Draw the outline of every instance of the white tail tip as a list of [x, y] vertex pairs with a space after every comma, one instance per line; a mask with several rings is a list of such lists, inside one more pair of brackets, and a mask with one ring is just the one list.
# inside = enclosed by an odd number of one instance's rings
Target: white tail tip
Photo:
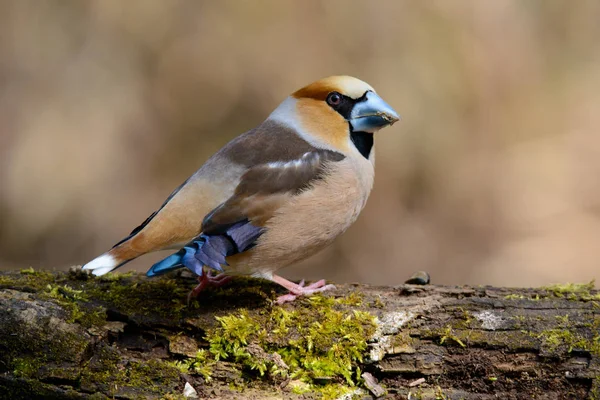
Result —
[[117, 260], [112, 256], [108, 254], [104, 254], [100, 256], [89, 262], [82, 267], [83, 270], [91, 270], [93, 275], [100, 276], [105, 274], [115, 269], [118, 265]]

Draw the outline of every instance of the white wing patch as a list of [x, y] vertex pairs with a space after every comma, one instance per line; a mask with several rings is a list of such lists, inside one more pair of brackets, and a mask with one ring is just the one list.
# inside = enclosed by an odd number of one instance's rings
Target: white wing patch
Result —
[[[311, 156], [311, 152], [305, 152], [300, 159], [284, 162], [280, 161], [267, 163], [267, 167], [271, 169], [292, 168], [298, 168], [302, 166], [307, 160]], [[310, 161], [314, 162], [319, 160], [320, 156], [319, 154], [312, 155], [317, 159]]]

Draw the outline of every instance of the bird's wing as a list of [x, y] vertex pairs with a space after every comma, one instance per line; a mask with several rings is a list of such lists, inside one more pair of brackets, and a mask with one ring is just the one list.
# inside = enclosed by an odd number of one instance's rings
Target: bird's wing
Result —
[[221, 272], [221, 265], [226, 265], [225, 257], [240, 253], [252, 248], [262, 233], [267, 222], [283, 204], [289, 201], [295, 196], [310, 188], [314, 182], [326, 176], [329, 163], [340, 161], [345, 157], [341, 154], [330, 150], [316, 149], [305, 153], [298, 159], [285, 162], [270, 162], [257, 165], [248, 169], [242, 176], [232, 196], [206, 215], [202, 224], [202, 233], [177, 253], [154, 265], [148, 272], [151, 277], [183, 265], [201, 276], [203, 264]]
[[208, 214], [203, 221], [202, 230], [204, 234], [216, 234], [221, 233], [228, 227], [242, 220], [247, 219], [256, 226], [263, 226], [281, 204], [283, 202], [309, 188], [314, 181], [323, 178], [326, 173], [328, 163], [342, 160], [344, 156], [339, 153], [328, 150], [317, 149], [306, 153], [299, 159], [285, 162], [272, 162], [255, 166], [249, 169], [242, 177], [232, 196]]
[[266, 121], [258, 127], [241, 135], [230, 142], [214, 155], [193, 175], [172, 193], [158, 210], [151, 215], [127, 237], [115, 245], [109, 254], [121, 264], [148, 252], [181, 246], [202, 233], [201, 225], [206, 215], [233, 195], [244, 174], [250, 169], [271, 163], [283, 163], [301, 158], [303, 154], [317, 149], [297, 135], [292, 129], [276, 122]]

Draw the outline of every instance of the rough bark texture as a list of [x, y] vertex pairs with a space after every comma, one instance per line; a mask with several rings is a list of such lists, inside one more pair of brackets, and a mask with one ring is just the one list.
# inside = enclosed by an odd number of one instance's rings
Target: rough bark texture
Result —
[[204, 398], [264, 399], [271, 398], [371, 398], [381, 394], [384, 398], [439, 399], [597, 399], [600, 393], [600, 297], [591, 285], [569, 285], [535, 289], [512, 289], [488, 287], [458, 287], [402, 285], [394, 288], [342, 284], [334, 291], [281, 306], [272, 303], [280, 288], [259, 280], [237, 279], [223, 288], [207, 290], [187, 307], [186, 296], [195, 283], [191, 277], [178, 274], [151, 280], [131, 273], [98, 279], [76, 270], [66, 273], [24, 271], [0, 274], [0, 398], [25, 399], [184, 398], [184, 394]]

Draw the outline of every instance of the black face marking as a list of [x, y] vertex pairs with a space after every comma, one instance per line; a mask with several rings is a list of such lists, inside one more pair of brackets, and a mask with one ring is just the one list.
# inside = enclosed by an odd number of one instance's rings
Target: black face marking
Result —
[[[341, 101], [337, 102], [337, 104], [333, 104], [329, 101], [327, 101], [328, 105], [338, 112], [344, 119], [349, 120], [353, 107], [354, 109], [355, 104], [366, 100], [367, 92], [365, 92], [359, 99], [354, 99], [336, 92], [333, 92], [328, 95], [327, 100], [329, 100], [334, 93], [341, 96]], [[366, 132], [353, 132], [352, 125], [348, 122], [352, 142], [361, 154], [368, 159], [372, 149], [374, 142], [373, 134]]]
[[[341, 115], [347, 120], [349, 119], [353, 108], [356, 103], [366, 100], [366, 92], [361, 97], [357, 99], [353, 99], [347, 96], [340, 94], [337, 92], [333, 92], [328, 95], [326, 100], [327, 104]], [[334, 104], [329, 100], [335, 95], [342, 97], [339, 101]]]
[[368, 159], [372, 149], [374, 142], [373, 134], [366, 132], [350, 132], [351, 139], [355, 146], [358, 150], [364, 157]]

